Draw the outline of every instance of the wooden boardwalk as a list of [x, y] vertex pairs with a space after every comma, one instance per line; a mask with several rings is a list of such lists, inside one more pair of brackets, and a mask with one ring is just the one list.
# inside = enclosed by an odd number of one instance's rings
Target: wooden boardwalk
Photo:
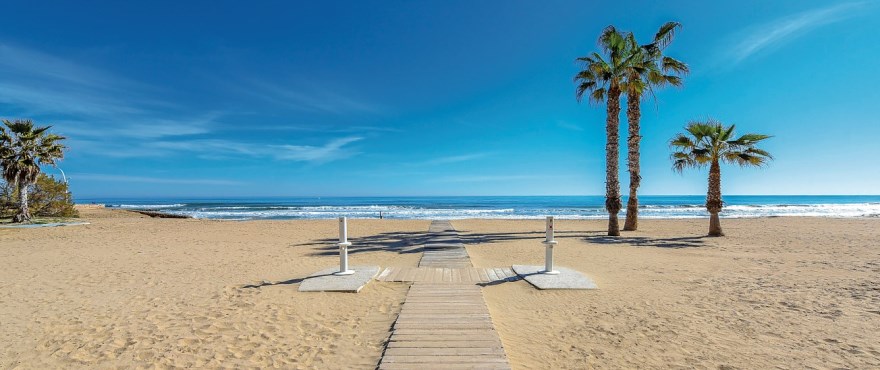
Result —
[[461, 242], [457, 234], [448, 221], [432, 221], [429, 231], [432, 235], [423, 247], [424, 251], [418, 267], [462, 268], [468, 268], [472, 266], [467, 250]]
[[[386, 269], [377, 279], [381, 281], [414, 281], [393, 327], [391, 336], [379, 365], [379, 369], [511, 369], [500, 339], [496, 332], [480, 288], [475, 282], [490, 279], [489, 271], [494, 272], [496, 278], [515, 276], [512, 271], [499, 271], [473, 268], [465, 250], [464, 260], [429, 255], [431, 249], [427, 248], [419, 268], [398, 269], [393, 268]], [[429, 231], [438, 233], [437, 239], [432, 238], [432, 242], [442, 238], [441, 244], [464, 250], [449, 222], [434, 221]]]
[[472, 267], [462, 268], [424, 267], [387, 267], [375, 278], [377, 281], [390, 282], [418, 282], [441, 283], [487, 283], [518, 280], [519, 278], [515, 272], [509, 267], [501, 268], [476, 268]]
[[508, 361], [499, 337], [493, 324], [479, 286], [471, 284], [427, 283], [416, 282], [412, 285], [396, 322], [378, 369], [412, 369], [441, 368], [445, 369], [466, 368], [493, 369], [510, 369]]

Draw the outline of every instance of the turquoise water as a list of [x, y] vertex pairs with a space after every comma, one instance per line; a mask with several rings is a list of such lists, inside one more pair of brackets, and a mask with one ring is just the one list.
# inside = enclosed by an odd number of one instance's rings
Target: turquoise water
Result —
[[[600, 196], [476, 196], [472, 197], [301, 197], [279, 198], [201, 199], [77, 199], [81, 203], [102, 203], [108, 206], [129, 209], [146, 209], [193, 216], [197, 218], [246, 220], [253, 219], [319, 219], [346, 216], [354, 218], [378, 218], [381, 212], [382, 217], [400, 219], [436, 219], [497, 218], [516, 219], [539, 218], [551, 215], [564, 219], [600, 219], [608, 216], [603, 208], [604, 198]], [[880, 196], [726, 196], [722, 217], [734, 218], [785, 216], [846, 217], [880, 217]], [[704, 196], [642, 196], [640, 214], [643, 218], [699, 218], [708, 216], [704, 206]]]

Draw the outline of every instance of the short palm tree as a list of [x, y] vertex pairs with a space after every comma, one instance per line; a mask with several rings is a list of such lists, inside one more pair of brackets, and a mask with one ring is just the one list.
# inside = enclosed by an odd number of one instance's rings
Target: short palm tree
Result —
[[721, 181], [720, 162], [725, 162], [743, 167], [750, 166], [761, 167], [773, 158], [769, 153], [755, 146], [760, 142], [772, 136], [748, 133], [734, 139], [735, 125], [725, 126], [720, 122], [709, 118], [706, 122], [690, 122], [686, 128], [687, 133], [680, 133], [671, 140], [673, 169], [680, 172], [689, 167], [699, 168], [709, 165], [708, 189], [706, 202], [706, 206], [710, 216], [709, 236], [723, 236], [719, 215], [723, 205], [721, 194]]
[[48, 132], [51, 126], [41, 127], [35, 127], [31, 120], [16, 120], [12, 122], [3, 119], [4, 127], [0, 125], [0, 165], [4, 179], [9, 183], [17, 187], [19, 194], [19, 209], [13, 218], [13, 222], [27, 222], [32, 219], [28, 207], [28, 189], [37, 179], [41, 171], [40, 165], [55, 165], [58, 160], [63, 158], [65, 147], [60, 142], [66, 138]]
[[582, 65], [582, 70], [576, 74], [574, 80], [577, 85], [576, 97], [579, 102], [587, 94], [591, 103], [600, 104], [604, 101], [606, 105], [606, 197], [605, 206], [609, 214], [608, 236], [620, 236], [618, 214], [621, 208], [619, 176], [619, 123], [621, 86], [626, 76], [632, 56], [626, 34], [619, 33], [613, 26], [607, 26], [599, 37], [598, 43], [605, 55], [594, 52], [588, 56], [576, 58]]
[[640, 103], [643, 96], [649, 92], [651, 97], [655, 88], [670, 86], [678, 87], [682, 85], [682, 76], [689, 72], [689, 68], [685, 63], [663, 54], [664, 50], [672, 41], [676, 31], [682, 26], [677, 22], [668, 22], [659, 28], [651, 43], [640, 46], [633, 35], [629, 34], [627, 39], [630, 44], [629, 49], [635, 54], [630, 63], [622, 86], [627, 96], [628, 137], [627, 142], [628, 152], [627, 161], [630, 178], [626, 217], [623, 230], [628, 231], [638, 230], [638, 189], [641, 181], [640, 170]]

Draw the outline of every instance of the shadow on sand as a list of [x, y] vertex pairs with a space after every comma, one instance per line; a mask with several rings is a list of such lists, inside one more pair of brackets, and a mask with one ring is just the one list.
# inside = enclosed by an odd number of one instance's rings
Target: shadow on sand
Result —
[[645, 247], [668, 248], [676, 249], [683, 248], [703, 247], [706, 246], [705, 239], [710, 238], [706, 236], [694, 236], [686, 237], [666, 238], [638, 237], [634, 236], [630, 237], [626, 236], [615, 237], [605, 236], [594, 236], [583, 239], [590, 243], [611, 245], [614, 244], [628, 244], [637, 247]]
[[[442, 242], [445, 233], [415, 232], [387, 232], [374, 235], [349, 239], [352, 245], [349, 249], [349, 254], [382, 251], [396, 252], [401, 254], [414, 253], [420, 253], [424, 251], [424, 245], [436, 238], [434, 242]], [[530, 239], [539, 242], [544, 239], [544, 231], [501, 233], [468, 233], [468, 231], [458, 231], [458, 237], [463, 244], [469, 245], [495, 243], [518, 240], [526, 240]], [[315, 247], [316, 251], [311, 256], [333, 256], [338, 255], [337, 239], [333, 238], [315, 239], [311, 242], [291, 245], [294, 247], [303, 246]], [[563, 240], [571, 238], [586, 239], [600, 235], [602, 231], [556, 231], [557, 239]]]
[[258, 289], [264, 287], [270, 286], [285, 285], [299, 284], [308, 279], [320, 277], [324, 276], [328, 276], [331, 274], [325, 274], [321, 275], [318, 275], [301, 278], [297, 278], [281, 281], [274, 282], [266, 281], [257, 284], [253, 284], [243, 285], [242, 288], [253, 289]]
[[[384, 251], [405, 254], [423, 252], [425, 244], [430, 242], [434, 238], [442, 238], [444, 233], [432, 233], [427, 232], [387, 232], [374, 235], [348, 239], [353, 244], [349, 249], [349, 254]], [[612, 237], [606, 236], [604, 230], [588, 231], [556, 231], [555, 236], [560, 242], [564, 242], [568, 239], [577, 239], [590, 243], [610, 245], [615, 244], [628, 244], [638, 247], [681, 248], [701, 247], [705, 246], [705, 236], [697, 236], [670, 238], [659, 238], [640, 236], [628, 236]], [[544, 240], [545, 232], [541, 231], [496, 233], [472, 233], [465, 230], [457, 232], [461, 242], [466, 245], [488, 244], [522, 240], [534, 240], [537, 244]], [[337, 238], [324, 238], [305, 243], [291, 245], [292, 247], [307, 246], [314, 247], [315, 251], [309, 255], [316, 256], [334, 256], [338, 254]]]
[[[428, 242], [434, 234], [426, 232], [387, 232], [369, 236], [352, 238], [348, 239], [352, 244], [349, 248], [349, 254], [355, 254], [368, 252], [385, 251], [395, 252], [403, 254], [412, 253], [421, 253], [423, 250], [423, 245]], [[326, 238], [322, 239], [317, 239], [307, 243], [295, 244], [292, 247], [305, 246], [315, 247], [316, 251], [310, 255], [315, 256], [334, 256], [339, 254], [339, 248], [337, 245], [338, 239], [332, 238]]]

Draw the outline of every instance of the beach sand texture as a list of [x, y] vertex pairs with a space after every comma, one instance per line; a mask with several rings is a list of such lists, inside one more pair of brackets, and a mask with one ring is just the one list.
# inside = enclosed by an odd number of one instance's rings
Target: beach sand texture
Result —
[[[639, 232], [628, 232], [616, 239], [604, 237], [605, 223], [557, 220], [556, 264], [584, 272], [596, 281], [599, 291], [536, 291], [523, 281], [495, 286], [485, 292], [490, 311], [512, 362], [523, 368], [581, 368], [614, 369], [628, 368], [781, 369], [880, 368], [880, 219], [767, 218], [759, 219], [721, 220], [728, 237], [706, 238], [707, 220], [643, 220]], [[543, 258], [543, 221], [468, 221], [453, 222], [465, 240], [475, 243], [467, 248], [476, 266], [510, 263], [542, 264]]]
[[[0, 230], [0, 258], [5, 266], [0, 273], [0, 367], [55, 368], [171, 367], [370, 368], [376, 364], [408, 288], [402, 284], [370, 284], [358, 294], [298, 293], [296, 279], [339, 263], [333, 242], [311, 245], [315, 239], [336, 238], [336, 221], [226, 222], [143, 218], [124, 211], [86, 210], [83, 217], [94, 222], [90, 225], [34, 230]], [[385, 251], [360, 252], [370, 247], [362, 245], [352, 248], [352, 260], [364, 264], [415, 266], [420, 255]], [[385, 230], [421, 232], [427, 229], [429, 221], [387, 221], [380, 222], [358, 222], [350, 224], [351, 237], [379, 234]]]
[[[407, 284], [371, 282], [358, 294], [297, 292], [298, 279], [338, 263], [335, 246], [336, 220], [314, 220], [237, 222], [148, 218], [119, 210], [83, 209], [86, 226], [0, 231], [0, 368], [231, 367], [330, 368], [375, 368], [407, 290]], [[722, 221], [728, 236], [720, 239], [703, 238], [707, 220], [642, 220], [643, 230], [612, 240], [602, 237], [603, 221], [557, 221], [556, 264], [580, 270], [596, 281], [599, 291], [537, 291], [522, 280], [483, 287], [491, 315], [514, 368], [677, 368], [878, 368], [880, 359], [880, 219], [772, 218]], [[476, 267], [493, 267], [543, 263], [543, 220], [453, 220]], [[352, 220], [348, 228], [353, 242], [351, 264], [416, 267], [420, 257], [416, 246], [425, 240], [429, 220]]]

